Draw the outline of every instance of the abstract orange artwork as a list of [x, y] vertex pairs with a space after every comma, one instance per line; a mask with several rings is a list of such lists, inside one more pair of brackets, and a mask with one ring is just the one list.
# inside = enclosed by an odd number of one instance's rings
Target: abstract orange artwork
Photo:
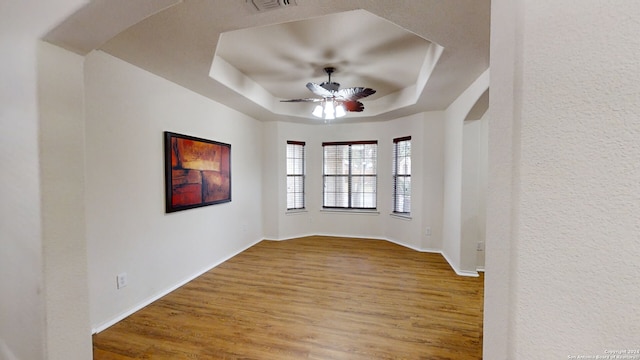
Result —
[[230, 157], [231, 145], [223, 143], [169, 132], [165, 132], [165, 169], [166, 209], [167, 213], [231, 201], [231, 180]]

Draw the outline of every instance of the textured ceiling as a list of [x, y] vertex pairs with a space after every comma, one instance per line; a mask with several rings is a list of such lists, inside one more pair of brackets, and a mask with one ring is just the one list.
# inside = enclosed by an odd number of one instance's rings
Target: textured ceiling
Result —
[[489, 67], [490, 0], [417, 0], [395, 1], [353, 0], [296, 0], [293, 5], [262, 12], [251, 9], [245, 0], [95, 0], [79, 11], [44, 38], [50, 42], [82, 54], [98, 49], [258, 119], [268, 121], [279, 120], [309, 123], [316, 121], [310, 116], [311, 104], [280, 103], [279, 99], [313, 97], [304, 85], [309, 81], [320, 82], [327, 80], [322, 68], [329, 65], [338, 68], [331, 78], [345, 87], [362, 86], [375, 88], [379, 92], [363, 101], [366, 110], [359, 114], [352, 113], [339, 121], [382, 121], [423, 111], [443, 110]]

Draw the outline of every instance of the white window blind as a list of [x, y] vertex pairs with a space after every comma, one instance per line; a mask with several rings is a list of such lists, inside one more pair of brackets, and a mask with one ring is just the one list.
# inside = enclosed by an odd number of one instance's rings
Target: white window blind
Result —
[[287, 209], [289, 210], [305, 208], [305, 143], [298, 141], [287, 141], [286, 161], [287, 165]]
[[394, 213], [409, 214], [411, 210], [411, 136], [393, 139], [393, 195]]
[[323, 200], [323, 208], [363, 209], [375, 209], [377, 205], [377, 141], [356, 141], [352, 142], [323, 142], [323, 181], [324, 185]]

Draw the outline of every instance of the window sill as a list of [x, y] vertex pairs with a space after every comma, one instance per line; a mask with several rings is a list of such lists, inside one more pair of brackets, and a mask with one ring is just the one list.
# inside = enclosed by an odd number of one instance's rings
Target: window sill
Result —
[[411, 214], [410, 213], [406, 214], [398, 213], [391, 213], [390, 216], [396, 218], [409, 221], [410, 220], [412, 220]]
[[335, 213], [356, 214], [377, 215], [381, 214], [380, 213], [377, 209], [370, 210], [362, 209], [340, 209], [324, 208], [319, 211], [321, 212], [330, 213]]
[[304, 209], [290, 209], [286, 210], [285, 214], [288, 215], [294, 215], [298, 214], [307, 213], [308, 211], [306, 208]]

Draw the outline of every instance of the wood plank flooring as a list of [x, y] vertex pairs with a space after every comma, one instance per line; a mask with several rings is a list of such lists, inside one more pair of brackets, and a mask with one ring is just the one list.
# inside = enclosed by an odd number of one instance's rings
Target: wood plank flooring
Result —
[[93, 337], [94, 359], [227, 359], [258, 360], [343, 359], [356, 360], [389, 359], [481, 359], [482, 338], [483, 278], [458, 277], [439, 254], [420, 253], [386, 241], [313, 236], [279, 242], [263, 241], [113, 326]]

